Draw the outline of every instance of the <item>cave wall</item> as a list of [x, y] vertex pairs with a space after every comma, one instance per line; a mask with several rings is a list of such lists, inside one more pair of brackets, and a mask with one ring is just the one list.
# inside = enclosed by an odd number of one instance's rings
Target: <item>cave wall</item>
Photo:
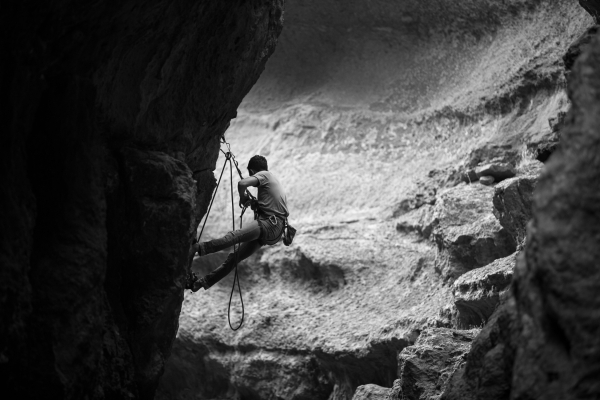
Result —
[[3, 61], [0, 72], [1, 129], [0, 148], [2, 192], [0, 196], [0, 380], [10, 396], [25, 398], [152, 398], [176, 333], [183, 292], [187, 253], [197, 220], [204, 212], [215, 181], [212, 173], [218, 153], [219, 139], [235, 116], [238, 105], [260, 75], [283, 26], [282, 0], [218, 2], [182, 0], [178, 1], [67, 1], [51, 2], [31, 1], [4, 3], [1, 19]]
[[[455, 373], [441, 399], [594, 399], [600, 396], [599, 364], [600, 356], [600, 325], [598, 316], [600, 281], [599, 257], [600, 167], [598, 156], [600, 149], [600, 39], [596, 29], [592, 29], [569, 50], [568, 56], [578, 54], [573, 66], [569, 79], [569, 95], [572, 105], [562, 130], [560, 146], [541, 176], [533, 197], [533, 218], [528, 227], [526, 248], [517, 261], [511, 290], [474, 343], [464, 367]], [[597, 15], [600, 3], [580, 1], [592, 15]]]

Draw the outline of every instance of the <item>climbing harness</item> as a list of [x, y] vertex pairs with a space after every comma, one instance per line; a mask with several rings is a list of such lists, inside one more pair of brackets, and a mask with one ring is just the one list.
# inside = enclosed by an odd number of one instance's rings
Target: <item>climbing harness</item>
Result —
[[[238, 272], [238, 254], [241, 244], [237, 243], [237, 249], [234, 243], [235, 265], [235, 270], [233, 283], [228, 306], [228, 321], [230, 328], [234, 331], [239, 330], [244, 323], [245, 312]], [[241, 180], [243, 177], [237, 161], [231, 150], [230, 145], [225, 139], [223, 135], [220, 142], [226, 146], [228, 151], [220, 150], [225, 156], [225, 160], [216, 186], [213, 192], [202, 228], [194, 243], [199, 242], [205, 227], [220, 184], [223, 176], [224, 171], [228, 163], [230, 167], [230, 186], [231, 198], [232, 220], [232, 230], [235, 231], [235, 212], [233, 190], [233, 169], [234, 165]], [[235, 288], [237, 282], [239, 295], [242, 307], [242, 313], [241, 320], [238, 326], [234, 328], [231, 322], [231, 304], [233, 295]], [[257, 205], [256, 198], [250, 192], [246, 191], [246, 195], [251, 199], [251, 204]], [[190, 271], [188, 278], [188, 282], [195, 282], [197, 278], [194, 273]], [[242, 218], [248, 206], [244, 206], [240, 216], [240, 229], [242, 229]]]

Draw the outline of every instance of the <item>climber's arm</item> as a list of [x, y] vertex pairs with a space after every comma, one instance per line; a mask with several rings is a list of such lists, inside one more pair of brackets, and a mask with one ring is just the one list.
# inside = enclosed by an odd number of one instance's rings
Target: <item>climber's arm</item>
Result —
[[250, 176], [239, 181], [238, 184], [238, 191], [240, 198], [240, 207], [243, 207], [245, 204], [249, 199], [246, 193], [247, 188], [251, 186], [256, 187], [260, 186], [259, 185], [259, 181], [256, 177]]

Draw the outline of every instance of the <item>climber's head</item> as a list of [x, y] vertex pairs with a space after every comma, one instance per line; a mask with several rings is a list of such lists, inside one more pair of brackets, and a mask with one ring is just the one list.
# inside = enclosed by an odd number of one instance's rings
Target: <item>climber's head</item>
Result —
[[262, 156], [258, 155], [254, 155], [249, 161], [247, 167], [248, 170], [250, 175], [253, 175], [258, 172], [263, 171], [268, 171], [268, 167], [266, 158]]

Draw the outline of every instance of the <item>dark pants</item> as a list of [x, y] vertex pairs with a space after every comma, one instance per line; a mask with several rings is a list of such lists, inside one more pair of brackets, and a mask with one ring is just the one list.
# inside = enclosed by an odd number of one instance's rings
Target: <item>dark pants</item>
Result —
[[205, 249], [207, 254], [216, 252], [241, 243], [237, 252], [230, 253], [224, 263], [216, 269], [205, 276], [204, 279], [207, 287], [211, 287], [230, 273], [236, 264], [236, 253], [237, 255], [237, 263], [247, 258], [263, 246], [258, 241], [261, 231], [258, 222], [255, 220], [247, 224], [244, 228], [229, 232], [221, 238], [216, 239], [203, 243]]

